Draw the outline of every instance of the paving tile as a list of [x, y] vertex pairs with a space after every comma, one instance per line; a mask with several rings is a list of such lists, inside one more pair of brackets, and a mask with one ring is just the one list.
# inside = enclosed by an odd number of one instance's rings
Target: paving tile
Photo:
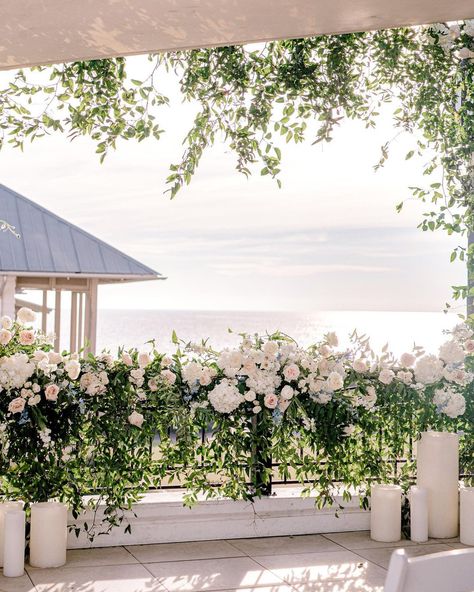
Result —
[[[356, 550], [358, 554], [372, 562], [386, 569], [388, 569], [389, 562], [392, 554], [395, 549], [401, 547], [394, 547], [390, 548], [387, 547], [383, 548], [364, 549]], [[452, 550], [451, 546], [440, 544], [426, 545], [428, 544], [422, 544], [418, 545], [414, 545], [406, 547], [405, 550], [408, 556], [420, 556], [445, 551]]]
[[[34, 592], [35, 588], [27, 574], [23, 575], [23, 576], [15, 578], [8, 578], [0, 575], [0, 592]], [[1, 575], [1, 567], [0, 569], [0, 573]]]
[[356, 554], [349, 551], [334, 551], [332, 552], [297, 554], [287, 555], [259, 556], [256, 560], [288, 584], [301, 590], [318, 590], [326, 592], [326, 590], [375, 590], [383, 585], [386, 575], [386, 570], [365, 560]]
[[237, 558], [225, 558], [209, 560], [173, 562], [151, 563], [146, 565], [147, 569], [171, 592], [181, 591], [224, 590], [255, 589], [281, 587], [284, 583], [281, 579], [248, 557], [239, 557]]
[[53, 569], [29, 569], [29, 574], [35, 585], [38, 592], [158, 592], [166, 592], [165, 588], [150, 574], [144, 566], [138, 565], [82, 567], [65, 567]]
[[473, 549], [474, 547], [474, 545], [468, 545], [458, 542], [452, 542], [454, 543], [449, 543], [449, 547], [457, 549], [465, 549], [463, 548]]
[[320, 535], [304, 535], [300, 536], [275, 537], [242, 539], [235, 539], [229, 540], [229, 543], [252, 557], [274, 555], [285, 555], [297, 553], [325, 552], [342, 550], [340, 546]]
[[357, 531], [355, 532], [350, 532], [332, 533], [324, 534], [324, 537], [350, 550], [370, 548], [397, 547], [404, 547], [417, 544], [409, 540], [403, 539], [401, 541], [394, 543], [393, 542], [385, 543], [374, 541], [370, 538], [370, 531]]
[[[88, 567], [114, 565], [138, 564], [138, 560], [134, 557], [123, 547], [112, 547], [108, 548], [102, 548], [84, 549], [68, 550], [67, 555], [67, 562], [64, 568], [79, 567]], [[31, 566], [27, 564], [27, 570], [39, 569]]]
[[234, 557], [245, 556], [245, 553], [227, 542], [222, 541], [205, 541], [182, 543], [170, 543], [130, 546], [125, 548], [141, 563], [149, 563], [190, 560]]

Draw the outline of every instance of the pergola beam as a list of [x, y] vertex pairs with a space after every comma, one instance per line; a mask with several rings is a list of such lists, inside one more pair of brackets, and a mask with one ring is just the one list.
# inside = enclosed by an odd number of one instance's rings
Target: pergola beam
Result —
[[195, 48], [260, 42], [268, 40], [305, 37], [323, 34], [334, 34], [474, 18], [474, 3], [470, 0], [317, 0], [242, 0], [236, 2], [218, 0], [177, 2], [173, 0], [128, 0], [124, 2], [112, 2], [106, 0], [50, 0], [42, 3], [35, 0], [0, 0], [0, 70], [45, 64]]

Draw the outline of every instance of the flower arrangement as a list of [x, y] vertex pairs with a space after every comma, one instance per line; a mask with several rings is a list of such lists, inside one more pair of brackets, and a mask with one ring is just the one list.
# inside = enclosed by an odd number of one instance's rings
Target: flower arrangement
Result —
[[[105, 532], [123, 522], [127, 512], [149, 487], [159, 487], [167, 480], [178, 480], [187, 491], [185, 501], [191, 506], [200, 494], [250, 500], [265, 493], [274, 475], [304, 483], [303, 493], [315, 492], [319, 506], [334, 504], [338, 493], [347, 498], [357, 490], [364, 505], [371, 480], [395, 479], [406, 486], [415, 474], [412, 445], [418, 434], [430, 428], [463, 432], [462, 461], [466, 473], [473, 472], [474, 375], [471, 369], [474, 352], [474, 332], [466, 325], [456, 326], [435, 356], [418, 347], [397, 359], [385, 349], [376, 355], [366, 337], [353, 333], [349, 347], [340, 349], [334, 332], [309, 348], [300, 348], [291, 338], [280, 333], [264, 336], [243, 334], [238, 348], [215, 351], [205, 341], [199, 345], [180, 342], [175, 335], [176, 352], [170, 356], [157, 351], [153, 342], [150, 352], [120, 350], [115, 358], [108, 353], [83, 358], [53, 351], [50, 341], [32, 329], [33, 312], [22, 308], [16, 320], [1, 318], [0, 343], [0, 381], [2, 492], [8, 497], [37, 501], [55, 497], [67, 502], [76, 516], [87, 504], [97, 510], [104, 505]], [[91, 538], [103, 528], [94, 524], [86, 527]], [[398, 457], [406, 459], [394, 476], [394, 460]], [[84, 492], [95, 494], [85, 501]]]

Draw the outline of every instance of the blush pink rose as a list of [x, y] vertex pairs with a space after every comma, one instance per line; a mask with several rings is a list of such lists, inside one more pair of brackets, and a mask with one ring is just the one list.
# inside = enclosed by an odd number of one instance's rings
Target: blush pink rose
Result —
[[264, 403], [266, 407], [270, 409], [274, 409], [277, 407], [278, 403], [278, 397], [274, 394], [267, 394], [264, 399]]
[[299, 367], [296, 364], [292, 363], [294, 364], [290, 364], [284, 368], [283, 372], [285, 379], [289, 382], [297, 379], [300, 373]]
[[45, 396], [47, 400], [56, 402], [57, 400], [60, 388], [55, 384], [50, 384], [46, 386], [45, 391]]
[[129, 415], [128, 419], [128, 422], [132, 425], [140, 428], [142, 426], [144, 419], [143, 415], [137, 412], [138, 411], [134, 411]]
[[8, 408], [9, 411], [14, 414], [16, 413], [20, 413], [24, 410], [25, 406], [25, 399], [21, 398], [22, 397], [17, 397], [10, 402]]
[[35, 341], [35, 336], [34, 331], [30, 330], [22, 330], [19, 334], [19, 341], [21, 345], [26, 345], [24, 346], [32, 345]]

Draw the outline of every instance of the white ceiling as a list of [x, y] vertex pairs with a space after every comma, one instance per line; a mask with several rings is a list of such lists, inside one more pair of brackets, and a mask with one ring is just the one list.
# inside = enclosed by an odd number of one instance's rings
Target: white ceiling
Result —
[[474, 18], [474, 0], [0, 0], [0, 69], [59, 62], [136, 54], [176, 49], [235, 44], [273, 39], [302, 37], [325, 33], [340, 33], [469, 18]]

